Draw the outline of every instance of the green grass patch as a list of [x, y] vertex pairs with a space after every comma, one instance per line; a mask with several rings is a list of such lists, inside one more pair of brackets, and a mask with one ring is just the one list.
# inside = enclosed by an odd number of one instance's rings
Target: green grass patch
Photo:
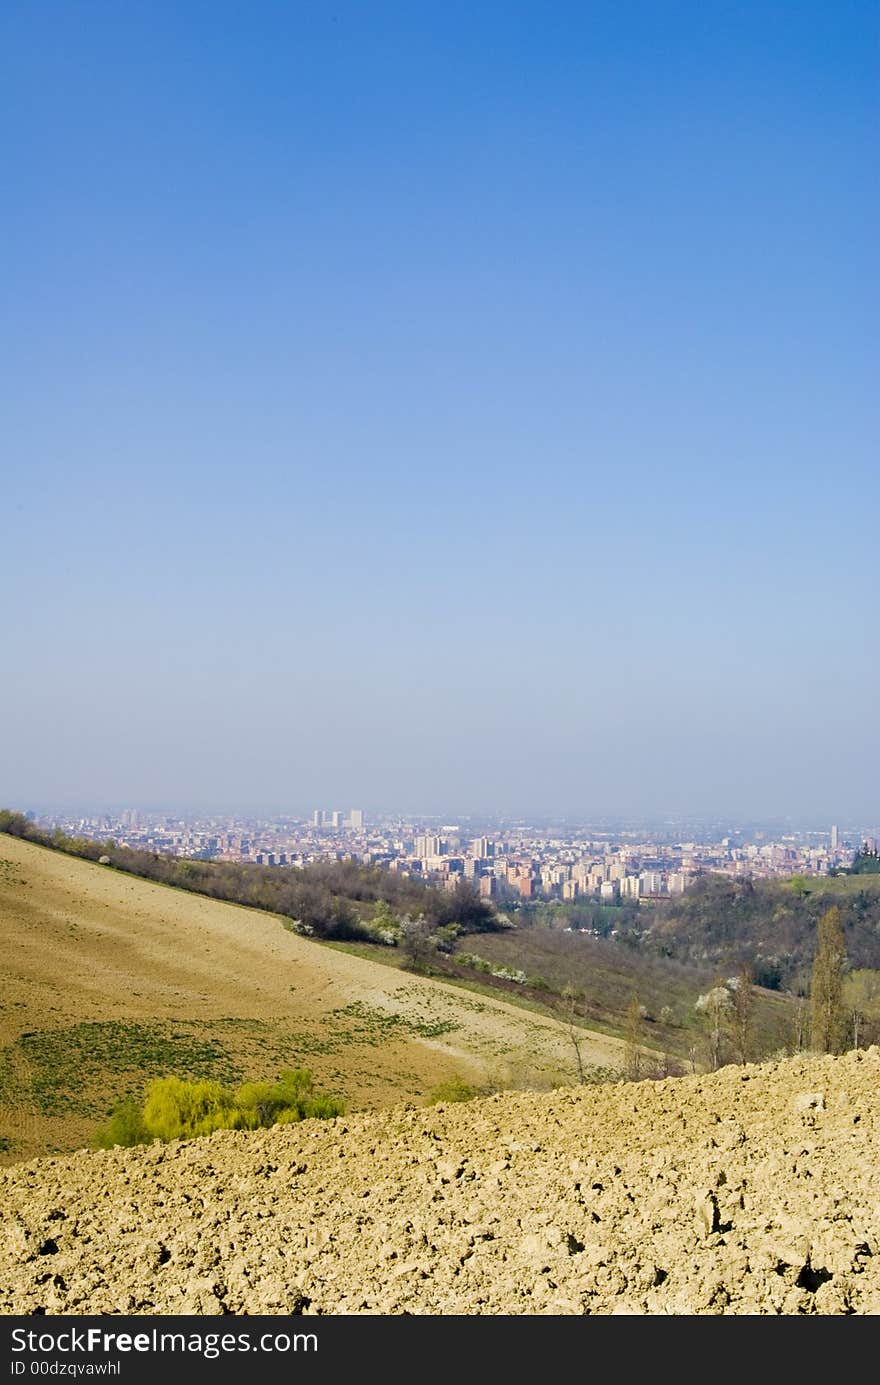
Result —
[[240, 1080], [241, 1073], [220, 1040], [195, 1035], [188, 1026], [110, 1021], [78, 1024], [67, 1028], [26, 1033], [0, 1053], [0, 1101], [21, 1098], [23, 1073], [27, 1073], [27, 1095], [42, 1115], [92, 1114], [96, 1092], [119, 1077], [140, 1084], [143, 1079], [172, 1073], [199, 1078], [227, 1081]]
[[314, 939], [320, 946], [325, 947], [402, 970], [406, 968], [407, 958], [399, 948], [375, 943], [351, 941], [331, 941]]
[[869, 895], [880, 895], [880, 874], [858, 874], [831, 877], [823, 876], [794, 876], [778, 883], [784, 892], [800, 898], [814, 897], [828, 900], [841, 899], [845, 900], [862, 893]]
[[350, 1041], [377, 1046], [396, 1033], [432, 1038], [454, 1031], [460, 1026], [453, 1020], [423, 1020], [378, 1010], [358, 1001], [330, 1012], [329, 1018], [335, 1022], [343, 1021], [346, 1034]]

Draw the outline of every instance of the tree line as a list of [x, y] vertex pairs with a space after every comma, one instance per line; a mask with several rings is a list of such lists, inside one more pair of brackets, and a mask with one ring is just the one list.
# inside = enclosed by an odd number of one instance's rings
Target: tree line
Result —
[[880, 874], [880, 853], [864, 844], [855, 854], [851, 865], [846, 873], [853, 875], [871, 875]]
[[752, 967], [757, 985], [807, 995], [819, 920], [831, 904], [839, 909], [850, 966], [880, 969], [880, 889], [866, 872], [863, 886], [851, 877], [820, 882], [796, 876], [787, 881], [760, 881], [709, 874], [698, 879], [682, 897], [645, 908], [621, 939], [644, 951], [702, 965], [708, 964], [731, 973], [744, 963]]

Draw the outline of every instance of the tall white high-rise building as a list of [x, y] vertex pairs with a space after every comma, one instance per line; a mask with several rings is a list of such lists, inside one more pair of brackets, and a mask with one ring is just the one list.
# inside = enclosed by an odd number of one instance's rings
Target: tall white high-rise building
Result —
[[324, 817], [324, 812], [320, 809], [315, 809], [312, 815], [312, 822], [313, 826], [319, 827], [323, 825]]
[[364, 815], [363, 810], [357, 809], [351, 809], [349, 819], [351, 828], [355, 830], [362, 830], [364, 823]]
[[831, 850], [836, 851], [839, 846], [839, 830], [837, 825], [832, 825], [831, 830]]
[[445, 844], [439, 836], [426, 834], [421, 836], [416, 836], [414, 840], [415, 852], [417, 857], [423, 858], [445, 854]]

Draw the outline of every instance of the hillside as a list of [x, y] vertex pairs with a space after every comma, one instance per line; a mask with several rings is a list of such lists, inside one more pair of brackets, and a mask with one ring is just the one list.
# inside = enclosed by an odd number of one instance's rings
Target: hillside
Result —
[[880, 969], [880, 874], [865, 874], [818, 877], [796, 876], [786, 880], [735, 880], [711, 874], [699, 879], [682, 897], [646, 908], [629, 940], [647, 952], [699, 964], [735, 970], [742, 961], [752, 965], [757, 982], [765, 986], [798, 990], [806, 987], [815, 952], [818, 920], [831, 905], [840, 908], [849, 965], [855, 968]]
[[[456, 1073], [479, 1085], [551, 1085], [574, 1075], [571, 1037], [554, 1019], [334, 950], [288, 932], [279, 917], [153, 883], [5, 835], [0, 838], [0, 926], [3, 940], [0, 1003], [0, 1160], [8, 1162], [85, 1145], [114, 1102], [125, 1093], [139, 1096], [146, 1079], [166, 1073], [234, 1080], [275, 1077], [283, 1067], [308, 1067], [322, 1089], [344, 1098], [352, 1109], [423, 1099], [434, 1085]], [[593, 1034], [584, 1040], [588, 1063], [618, 1066], [622, 1044]]]
[[288, 865], [280, 869], [265, 864], [178, 856], [85, 837], [71, 837], [59, 829], [50, 830], [9, 809], [0, 809], [0, 834], [60, 851], [78, 859], [109, 865], [117, 871], [212, 898], [281, 915], [301, 935], [326, 939], [360, 938], [375, 941], [398, 940], [403, 920], [424, 917], [434, 930], [452, 926], [456, 932], [480, 932], [501, 926], [494, 904], [481, 898], [473, 883], [461, 879], [453, 892], [435, 890], [421, 880], [350, 859], [314, 862], [303, 867]]
[[[541, 926], [515, 928], [464, 940], [463, 947], [494, 964], [521, 969], [528, 980], [519, 990], [564, 1013], [566, 986], [573, 986], [579, 994], [578, 1011], [590, 1027], [619, 1033], [625, 1030], [627, 1006], [634, 994], [642, 1004], [646, 1017], [642, 1027], [644, 1041], [676, 1063], [670, 1074], [689, 1070], [694, 1057], [698, 1067], [709, 1064], [705, 1028], [695, 1007], [698, 997], [717, 984], [718, 969], [679, 962], [622, 944], [616, 940]], [[756, 987], [746, 1056], [753, 1061], [779, 1053], [792, 1044], [797, 1003], [793, 997]], [[731, 1034], [725, 1034], [724, 1059], [734, 1061], [738, 1056]]]
[[880, 1049], [833, 1058], [806, 1058], [642, 1084], [608, 1084], [538, 1093], [506, 1093], [450, 1107], [403, 1107], [247, 1134], [224, 1131], [204, 1140], [68, 1156], [0, 1170], [5, 1236], [0, 1242], [0, 1312], [27, 1314], [832, 1314], [880, 1313]]

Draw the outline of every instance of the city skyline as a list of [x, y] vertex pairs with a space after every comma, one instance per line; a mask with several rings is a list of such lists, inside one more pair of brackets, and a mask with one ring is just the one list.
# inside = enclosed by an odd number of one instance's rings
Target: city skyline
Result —
[[5, 471], [0, 519], [0, 576], [6, 596], [0, 688], [0, 797], [10, 806], [171, 803], [249, 811], [345, 802], [441, 814], [699, 816], [851, 822], [877, 819], [880, 665], [869, 622], [880, 580], [876, 532], [877, 190], [875, 164], [878, 9], [866, 3], [724, 7], [672, 4], [446, 7], [253, 4], [118, 6], [99, 0], [87, 10], [15, 6], [0, 17], [7, 112], [6, 324], [2, 360]]
[[726, 836], [738, 836], [746, 840], [759, 840], [777, 834], [783, 837], [828, 837], [831, 851], [846, 846], [852, 848], [880, 836], [877, 818], [816, 821], [809, 818], [742, 818], [732, 815], [705, 817], [690, 815], [649, 816], [617, 815], [512, 815], [501, 813], [422, 812], [358, 807], [305, 809], [289, 804], [284, 808], [195, 810], [182, 804], [124, 806], [81, 802], [76, 805], [45, 804], [13, 809], [35, 820], [66, 825], [104, 823], [124, 826], [142, 826], [146, 823], [217, 824], [298, 825], [329, 836], [409, 825], [416, 831], [483, 837], [486, 832], [525, 829], [529, 831], [597, 832], [602, 835], [647, 839], [653, 834], [692, 836], [698, 841], [718, 840]]
[[816, 880], [847, 872], [861, 849], [877, 854], [880, 831], [876, 828], [854, 832], [835, 823], [821, 831], [687, 824], [615, 830], [610, 824], [532, 824], [517, 822], [440, 821], [399, 817], [366, 818], [361, 808], [316, 810], [306, 817], [255, 818], [222, 816], [204, 819], [142, 812], [129, 808], [116, 815], [43, 818], [34, 824], [48, 842], [56, 842], [59, 831], [78, 852], [84, 840], [100, 851], [106, 844], [108, 862], [117, 849], [286, 871], [349, 862], [412, 878], [441, 891], [456, 892], [465, 886], [500, 907], [520, 908], [524, 903], [543, 901], [632, 908], [685, 895], [703, 876], [720, 875], [735, 880]]

